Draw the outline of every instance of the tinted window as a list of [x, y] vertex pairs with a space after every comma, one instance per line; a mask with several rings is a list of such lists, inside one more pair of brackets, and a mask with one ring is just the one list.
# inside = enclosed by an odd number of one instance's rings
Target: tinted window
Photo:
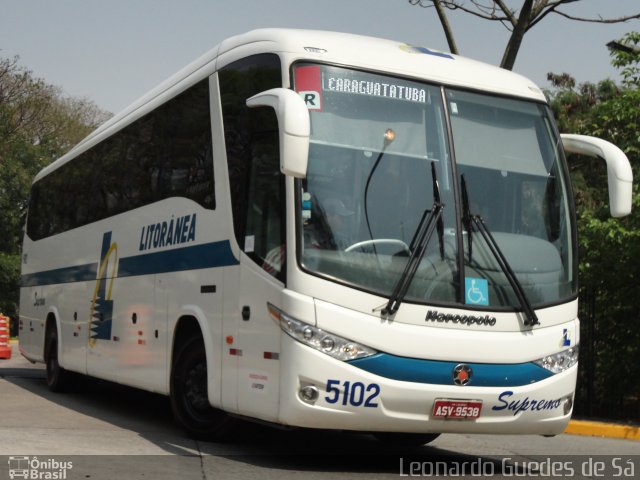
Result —
[[155, 202], [171, 197], [186, 197], [209, 209], [215, 208], [208, 79], [202, 81], [53, 172], [32, 187], [27, 230], [28, 235], [35, 240], [59, 233]]
[[285, 254], [284, 191], [284, 176], [280, 173], [277, 117], [271, 108], [247, 108], [246, 99], [262, 91], [282, 86], [279, 58], [271, 53], [249, 57], [231, 64], [220, 71], [219, 77], [227, 154], [235, 235], [240, 246], [252, 259], [270, 273], [283, 279]]

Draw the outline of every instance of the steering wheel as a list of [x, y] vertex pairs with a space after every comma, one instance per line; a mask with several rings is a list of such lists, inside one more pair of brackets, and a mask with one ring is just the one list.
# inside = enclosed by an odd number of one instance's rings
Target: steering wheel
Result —
[[409, 247], [404, 241], [397, 239], [389, 239], [382, 238], [378, 239], [374, 239], [361, 241], [353, 244], [343, 250], [346, 252], [350, 252], [355, 250], [362, 249], [363, 247], [379, 245], [387, 245], [400, 247], [404, 251], [409, 255], [411, 254]]

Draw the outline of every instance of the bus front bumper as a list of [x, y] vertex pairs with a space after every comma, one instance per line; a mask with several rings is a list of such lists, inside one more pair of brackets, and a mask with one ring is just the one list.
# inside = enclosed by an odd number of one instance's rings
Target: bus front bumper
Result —
[[[435, 433], [536, 434], [553, 435], [562, 433], [570, 421], [577, 375], [577, 364], [563, 372], [533, 383], [521, 386], [495, 387], [459, 386], [452, 383], [447, 385], [400, 381], [373, 374], [349, 363], [339, 361], [301, 344], [284, 334], [282, 338], [279, 423], [292, 426], [342, 430]], [[437, 400], [439, 405], [459, 405], [480, 409], [476, 419], [437, 418], [434, 409]]]

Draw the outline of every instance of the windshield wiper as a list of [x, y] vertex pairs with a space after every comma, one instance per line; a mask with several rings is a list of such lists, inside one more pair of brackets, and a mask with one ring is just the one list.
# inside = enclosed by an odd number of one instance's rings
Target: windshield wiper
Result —
[[461, 176], [461, 184], [463, 204], [463, 223], [467, 231], [468, 239], [469, 261], [471, 263], [472, 247], [472, 227], [475, 226], [477, 230], [482, 236], [511, 286], [521, 306], [523, 313], [525, 314], [524, 325], [529, 326], [540, 324], [539, 320], [521, 284], [483, 219], [480, 215], [471, 213], [469, 207], [469, 198], [464, 173]]
[[444, 231], [443, 222], [441, 217], [444, 206], [441, 202], [440, 190], [436, 175], [435, 166], [434, 161], [431, 164], [431, 171], [433, 186], [434, 203], [430, 210], [425, 210], [420, 221], [410, 245], [411, 254], [399, 279], [395, 286], [387, 304], [382, 311], [382, 315], [387, 316], [395, 314], [399, 308], [414, 277], [418, 267], [425, 253], [430, 240], [435, 230], [437, 229], [440, 241], [440, 254], [444, 259], [444, 246], [443, 237]]

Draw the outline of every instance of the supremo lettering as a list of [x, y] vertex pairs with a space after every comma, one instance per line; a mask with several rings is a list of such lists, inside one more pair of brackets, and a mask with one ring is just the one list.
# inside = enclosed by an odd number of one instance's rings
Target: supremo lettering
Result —
[[482, 316], [451, 314], [445, 314], [432, 310], [428, 310], [425, 321], [428, 321], [442, 323], [451, 323], [471, 326], [475, 324], [477, 325], [494, 326], [497, 322], [496, 318], [488, 315]]
[[172, 218], [168, 221], [164, 221], [142, 227], [139, 248], [140, 251], [167, 246], [186, 243], [194, 241], [196, 237], [196, 213], [176, 218]]
[[348, 93], [379, 97], [423, 103], [427, 103], [428, 98], [426, 89], [402, 85], [367, 80], [363, 80], [335, 77], [332, 76], [325, 79], [324, 90], [334, 92]]
[[561, 403], [561, 399], [546, 400], [546, 399], [537, 400], [527, 397], [523, 400], [509, 401], [509, 398], [514, 395], [512, 391], [505, 391], [500, 394], [498, 398], [500, 405], [494, 406], [493, 405], [492, 410], [497, 411], [505, 410], [506, 409], [512, 411], [514, 416], [521, 412], [528, 411], [539, 411], [552, 410], [560, 407]]

